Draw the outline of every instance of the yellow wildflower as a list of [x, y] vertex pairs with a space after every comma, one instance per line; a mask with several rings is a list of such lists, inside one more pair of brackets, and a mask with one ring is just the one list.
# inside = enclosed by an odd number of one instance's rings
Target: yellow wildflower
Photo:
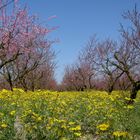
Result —
[[125, 100], [130, 101], [131, 99], [132, 98], [125, 97]]
[[65, 101], [60, 102], [63, 103], [61, 104], [65, 106], [66, 104], [66, 102]]
[[4, 123], [2, 124], [1, 125], [2, 128], [7, 128], [8, 125]]
[[42, 119], [43, 118], [39, 117], [38, 116], [37, 121], [41, 121]]
[[102, 131], [106, 131], [109, 127], [109, 124], [107, 124], [104, 123], [99, 125], [98, 124], [97, 128]]
[[15, 115], [16, 111], [14, 110], [10, 112], [10, 116], [11, 114], [12, 116]]
[[13, 88], [13, 91], [18, 91], [22, 93], [24, 93], [24, 90], [19, 88]]
[[74, 122], [69, 122], [69, 125], [74, 125], [76, 123]]
[[6, 93], [10, 92], [8, 90], [4, 89], [3, 88], [2, 92]]
[[0, 112], [0, 116], [4, 116], [4, 113]]
[[49, 131], [51, 128], [50, 126], [47, 127]]
[[131, 109], [133, 109], [135, 107], [131, 105], [126, 105], [128, 106], [124, 106], [124, 108]]
[[77, 132], [75, 132], [74, 135], [78, 137], [81, 137], [81, 133]]
[[111, 101], [114, 101], [115, 100], [111, 95], [110, 97]]
[[121, 131], [114, 131], [113, 134], [113, 136], [118, 137], [125, 137], [129, 134], [127, 132]]
[[36, 117], [38, 117], [38, 114], [37, 114], [33, 112], [32, 115]]
[[11, 105], [15, 105], [17, 103], [13, 102], [12, 101]]
[[66, 129], [67, 128], [66, 125], [62, 125], [61, 128]]
[[81, 126], [79, 124], [78, 126], [70, 128], [69, 130], [73, 131], [77, 131], [81, 130]]
[[131, 105], [128, 105], [127, 108], [129, 109], [133, 109], [135, 107]]

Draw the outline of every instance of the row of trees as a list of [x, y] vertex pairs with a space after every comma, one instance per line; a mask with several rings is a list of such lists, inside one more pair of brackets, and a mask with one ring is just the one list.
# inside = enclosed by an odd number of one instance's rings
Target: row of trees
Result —
[[65, 69], [65, 74], [62, 83], [62, 87], [66, 90], [82, 90], [86, 88], [90, 89], [94, 88], [98, 89], [102, 89], [106, 90], [110, 93], [115, 89], [121, 89], [126, 90], [131, 89], [131, 99], [135, 99], [137, 93], [140, 88], [140, 14], [135, 5], [135, 7], [132, 11], [128, 11], [122, 15], [124, 19], [129, 21], [130, 26], [126, 28], [122, 25], [121, 24], [120, 33], [121, 37], [119, 42], [114, 41], [110, 39], [105, 39], [107, 40], [101, 41], [97, 40], [96, 36], [92, 37], [87, 44], [85, 48], [81, 51], [77, 60], [77, 62], [71, 66], [67, 66]]
[[[48, 40], [47, 37], [55, 28], [50, 29], [40, 25], [37, 17], [29, 15], [27, 8], [19, 8], [17, 0], [0, 0], [0, 80], [1, 78], [0, 88], [5, 88], [9, 87], [12, 91], [14, 87], [21, 87], [25, 89], [26, 92], [29, 89], [33, 91], [36, 89], [56, 89], [57, 85], [54, 77], [55, 65], [55, 53], [52, 48], [53, 41]], [[72, 65], [65, 68], [65, 73], [60, 88], [64, 90], [74, 90], [95, 89], [106, 90], [110, 93], [115, 89], [122, 89], [124, 90], [131, 89], [131, 99], [135, 99], [138, 91], [140, 88], [140, 72], [139, 74], [140, 66], [140, 14], [135, 5], [135, 7], [132, 11], [128, 11], [123, 14], [123, 18], [129, 21], [130, 26], [126, 28], [121, 24], [120, 33], [121, 37], [119, 42], [109, 39], [102, 41], [97, 40], [96, 36], [92, 37], [88, 42], [86, 46], [80, 53], [76, 62]], [[13, 8], [9, 11], [8, 7], [12, 2]]]
[[[34, 89], [39, 88], [43, 88], [41, 89], [55, 87], [56, 83], [54, 77], [55, 61], [54, 63], [55, 53], [52, 49], [52, 45], [54, 42], [47, 39], [48, 34], [54, 30], [54, 28], [49, 29], [40, 25], [37, 17], [29, 15], [28, 11], [26, 7], [20, 8], [17, 0], [10, 0], [12, 1], [4, 0], [0, 0], [0, 77], [1, 81], [0, 86], [1, 88], [5, 88], [9, 87], [12, 91], [14, 87], [21, 87], [26, 90], [30, 89], [34, 91]], [[9, 5], [10, 7], [10, 12], [9, 9]]]

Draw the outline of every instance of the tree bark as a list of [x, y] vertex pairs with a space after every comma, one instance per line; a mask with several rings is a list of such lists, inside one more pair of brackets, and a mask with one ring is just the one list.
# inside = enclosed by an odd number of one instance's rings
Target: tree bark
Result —
[[130, 96], [130, 100], [131, 99], [129, 103], [133, 103], [134, 101], [134, 99], [136, 99], [137, 94], [140, 89], [140, 81], [138, 81], [133, 84]]
[[111, 94], [114, 88], [114, 84], [113, 84], [109, 86], [108, 90], [108, 94]]
[[10, 90], [13, 91], [13, 84], [11, 80], [9, 80]]
[[135, 99], [137, 95], [137, 93], [140, 89], [140, 81], [137, 82], [133, 85], [130, 98], [133, 99]]

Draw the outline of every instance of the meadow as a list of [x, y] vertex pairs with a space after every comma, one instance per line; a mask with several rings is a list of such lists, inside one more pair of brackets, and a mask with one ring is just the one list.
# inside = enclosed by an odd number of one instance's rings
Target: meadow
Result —
[[115, 91], [109, 96], [105, 91], [96, 91], [74, 92], [55, 92], [44, 90], [38, 90], [34, 92], [29, 91], [25, 92], [21, 89], [15, 88], [13, 92], [3, 89], [0, 93], [0, 140], [95, 140], [140, 140], [140, 100], [139, 96], [134, 102], [134, 104], [129, 105], [125, 102], [129, 101], [129, 95], [127, 92]]

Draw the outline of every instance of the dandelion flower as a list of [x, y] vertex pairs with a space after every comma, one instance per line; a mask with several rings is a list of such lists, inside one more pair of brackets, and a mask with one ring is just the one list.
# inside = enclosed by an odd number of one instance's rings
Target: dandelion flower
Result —
[[107, 124], [104, 123], [99, 125], [98, 124], [97, 128], [102, 131], [106, 131], [109, 127], [109, 124]]
[[113, 136], [118, 137], [125, 137], [129, 134], [127, 132], [121, 131], [114, 131], [113, 134]]
[[2, 124], [1, 125], [2, 128], [7, 128], [8, 125], [4, 123]]
[[10, 112], [10, 116], [11, 114], [12, 116], [15, 115], [16, 111], [14, 110]]

